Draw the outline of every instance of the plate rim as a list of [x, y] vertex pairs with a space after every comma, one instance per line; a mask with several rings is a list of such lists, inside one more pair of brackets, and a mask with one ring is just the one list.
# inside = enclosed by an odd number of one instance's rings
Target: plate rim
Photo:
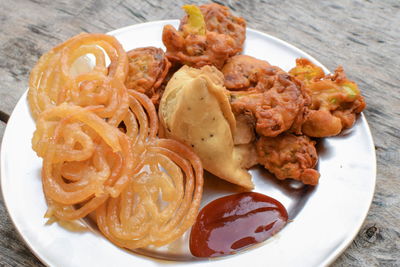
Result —
[[[367, 120], [363, 112], [358, 116], [357, 120], [361, 120], [365, 127], [368, 140], [367, 140], [373, 149], [371, 153], [373, 162], [372, 167], [371, 165], [373, 181], [372, 185], [373, 189], [369, 197], [366, 209], [360, 219], [350, 232], [346, 239], [343, 240], [340, 245], [327, 256], [320, 264], [320, 266], [326, 266], [332, 264], [351, 244], [359, 232], [368, 214], [376, 190], [377, 170], [376, 152], [372, 134]], [[3, 136], [1, 144], [0, 161], [0, 184], [3, 202], [9, 217], [20, 238], [34, 255], [46, 266], [51, 266], [50, 264], [32, 244], [28, 238], [23, 235], [19, 225], [16, 222], [14, 216], [9, 207], [7, 200], [7, 193], [4, 186], [6, 174], [5, 173], [5, 153], [7, 145], [4, 141], [8, 139], [9, 131], [8, 123], [7, 123]], [[315, 58], [306, 52], [283, 40], [261, 31], [247, 27], [246, 32], [252, 32], [260, 35], [281, 45], [304, 55], [313, 62], [316, 63], [323, 68], [325, 72], [329, 73], [330, 71]], [[158, 20], [135, 24], [119, 28], [106, 33], [108, 35], [115, 36], [124, 32], [134, 30], [136, 27], [151, 26], [151, 24], [156, 24], [175, 23], [180, 21], [176, 19], [170, 20]], [[13, 122], [17, 112], [16, 109], [22, 102], [26, 100], [28, 89], [27, 89], [18, 100], [9, 118], [9, 122]], [[182, 265], [186, 265], [188, 262], [179, 262], [167, 260], [167, 262]], [[194, 264], [199, 262], [189, 262]], [[134, 257], [137, 255], [131, 255]]]

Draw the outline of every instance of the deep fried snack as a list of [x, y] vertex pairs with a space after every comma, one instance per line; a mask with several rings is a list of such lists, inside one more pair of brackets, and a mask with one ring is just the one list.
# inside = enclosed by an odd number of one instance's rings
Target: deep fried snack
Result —
[[178, 141], [167, 139], [158, 139], [156, 135], [158, 130], [158, 119], [154, 105], [148, 97], [132, 89], [129, 93], [130, 97], [130, 111], [123, 121], [124, 126], [123, 130], [134, 145], [135, 149], [134, 154], [141, 154], [140, 161], [135, 166], [127, 186], [118, 197], [108, 199], [96, 212], [97, 223], [101, 231], [110, 241], [119, 246], [131, 249], [152, 245], [161, 246], [172, 242], [184, 233], [195, 221], [201, 200], [203, 183], [203, 171], [201, 161], [193, 151]]
[[[51, 221], [68, 222], [82, 218], [95, 211], [100, 229], [110, 240], [118, 245], [129, 248], [143, 247], [148, 244], [159, 245], [167, 244], [182, 235], [195, 221], [201, 200], [203, 181], [203, 171], [200, 159], [192, 150], [177, 141], [157, 138], [158, 126], [157, 112], [152, 101], [138, 90], [127, 90], [125, 84], [128, 68], [128, 59], [122, 47], [114, 37], [98, 34], [81, 34], [54, 48], [42, 57], [31, 73], [29, 96], [30, 107], [33, 115], [37, 120], [37, 128], [32, 139], [32, 147], [43, 160], [42, 177], [43, 189], [48, 206], [46, 216]], [[131, 61], [142, 73], [135, 73], [128, 81], [150, 92], [161, 84], [169, 68], [169, 62], [164, 58], [159, 58], [159, 51], [152, 49], [138, 49], [131, 54]], [[96, 60], [93, 68], [86, 56], [92, 54]], [[110, 58], [110, 64], [105, 66], [105, 54]], [[114, 217], [116, 211], [121, 211], [118, 218]], [[162, 70], [156, 67], [157, 62], [162, 65]]]
[[290, 75], [306, 83], [307, 84], [312, 81], [322, 79], [325, 75], [325, 74], [322, 68], [310, 62], [308, 59], [304, 58], [300, 58], [296, 59], [296, 67], [291, 69], [289, 72]]
[[97, 211], [97, 223], [102, 233], [116, 245], [130, 249], [134, 249], [150, 245], [161, 246], [169, 243], [180, 237], [195, 221], [200, 204], [203, 184], [203, 172], [200, 160], [188, 147], [174, 140], [158, 139], [148, 146], [145, 159], [142, 163], [142, 170], [131, 179], [130, 183], [118, 198], [109, 198]]
[[320, 174], [314, 168], [318, 159], [315, 147], [315, 142], [306, 136], [298, 136], [288, 133], [284, 133], [276, 137], [261, 137], [258, 141], [256, 147], [257, 147], [258, 159], [259, 163], [271, 172], [279, 179], [293, 178], [307, 184], [314, 185], [318, 184]]
[[246, 28], [246, 21], [242, 18], [233, 16], [227, 7], [212, 3], [198, 7], [193, 5], [187, 5], [183, 7], [188, 15], [183, 18], [178, 31], [171, 25], [165, 25], [163, 32], [163, 42], [167, 49], [166, 55], [170, 61], [197, 67], [201, 67], [205, 65], [214, 65], [220, 69], [228, 58], [242, 51], [245, 38]]
[[304, 84], [311, 93], [312, 102], [309, 108], [308, 114], [302, 126], [303, 133], [309, 136], [316, 137], [321, 137], [334, 136], [340, 133], [343, 129], [350, 128], [354, 123], [356, 118], [356, 114], [361, 113], [366, 104], [357, 84], [347, 78], [342, 67], [338, 67], [333, 75], [325, 75], [322, 69], [306, 59], [296, 59], [296, 67], [292, 69], [289, 73], [297, 78], [302, 80]]
[[[53, 48], [53, 49], [42, 56], [32, 70], [30, 77], [28, 97], [31, 111], [34, 118], [37, 118], [41, 112], [65, 102], [75, 104], [81, 106], [102, 106], [94, 111], [102, 118], [107, 118], [110, 124], [117, 125], [127, 112], [128, 106], [128, 100], [127, 91], [124, 85], [128, 68], [128, 60], [125, 52], [122, 46], [114, 37], [102, 34], [80, 34]], [[96, 59], [93, 68], [86, 56], [90, 54]], [[104, 51], [109, 58], [111, 62], [107, 68]]]
[[[32, 141], [34, 150], [43, 158], [42, 178], [44, 191], [49, 208], [45, 216], [67, 221], [82, 218], [91, 212], [96, 210], [98, 226], [107, 238], [119, 246], [133, 249], [151, 244], [159, 246], [169, 243], [181, 236], [195, 221], [201, 200], [203, 181], [203, 171], [201, 161], [193, 151], [178, 141], [156, 138], [158, 123], [156, 110], [150, 99], [143, 94], [132, 90], [129, 94], [129, 110], [122, 122], [124, 128], [115, 128], [93, 113], [96, 107], [84, 108], [64, 103], [41, 113], [37, 121], [37, 128]], [[163, 195], [159, 199], [159, 192]]]
[[152, 140], [155, 139], [158, 131], [158, 120], [156, 111], [154, 106], [151, 100], [145, 95], [141, 93], [131, 90], [129, 93], [129, 111], [126, 116], [123, 120], [124, 127], [123, 131], [127, 134], [133, 144], [138, 145], [145, 146], [148, 140]]
[[181, 141], [187, 145], [192, 147], [195, 152], [201, 159], [204, 168], [218, 177], [251, 190], [254, 186], [251, 180], [251, 175], [242, 167], [241, 158], [239, 158], [233, 142], [233, 137], [236, 126], [236, 121], [229, 102], [228, 92], [223, 86], [223, 74], [213, 66], [205, 66], [199, 69], [183, 66], [173, 77], [167, 86], [160, 103], [159, 112], [160, 121], [167, 137]]
[[263, 136], [268, 136], [273, 137], [285, 131], [290, 130], [296, 133], [300, 133], [300, 126], [305, 115], [306, 107], [310, 101], [309, 96], [302, 85], [295, 79], [291, 77], [285, 72], [277, 67], [272, 66], [267, 69], [260, 69], [256, 74], [257, 85], [253, 88], [251, 88], [246, 91], [237, 91], [231, 92], [231, 101], [232, 109], [235, 114], [252, 114], [255, 120], [256, 129], [257, 133]]
[[260, 82], [258, 73], [263, 70], [266, 70], [272, 66], [266, 61], [257, 59], [253, 57], [245, 55], [237, 55], [228, 59], [222, 70], [225, 78], [225, 87], [230, 90], [242, 90], [244, 91], [248, 89], [257, 87], [258, 83]]
[[162, 49], [153, 47], [146, 47], [142, 48], [137, 48], [129, 51], [127, 54], [129, 62], [129, 69], [125, 83], [125, 84], [128, 89], [132, 89], [145, 94], [152, 100], [154, 104], [158, 104], [161, 94], [159, 89], [167, 74], [171, 65], [171, 64], [166, 57]]
[[32, 146], [38, 155], [43, 158], [42, 180], [44, 193], [49, 206], [47, 216], [63, 220], [72, 220], [82, 218], [102, 204], [110, 196], [117, 196], [128, 182], [134, 163], [139, 155], [132, 153], [132, 147], [127, 136], [106, 122], [95, 114], [93, 108], [84, 108], [64, 103], [56, 107], [45, 110], [39, 116], [37, 120], [37, 127], [32, 140]]

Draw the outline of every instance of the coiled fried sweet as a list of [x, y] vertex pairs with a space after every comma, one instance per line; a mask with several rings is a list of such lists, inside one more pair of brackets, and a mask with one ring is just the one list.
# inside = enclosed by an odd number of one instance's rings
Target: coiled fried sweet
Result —
[[[136, 90], [127, 90], [125, 86], [128, 70], [127, 56], [122, 47], [114, 37], [97, 34], [81, 34], [54, 48], [42, 57], [31, 73], [29, 100], [31, 111], [36, 121], [36, 130], [32, 139], [32, 146], [38, 156], [43, 158], [42, 178], [43, 189], [48, 206], [47, 217], [60, 221], [70, 221], [83, 218], [89, 214], [97, 213], [97, 222], [104, 235], [117, 245], [133, 249], [151, 244], [159, 246], [173, 241], [183, 234], [195, 221], [201, 200], [203, 181], [203, 172], [201, 161], [193, 151], [178, 141], [158, 138], [158, 118], [154, 104], [148, 96]], [[147, 80], [153, 87], [161, 84], [163, 78], [159, 76], [159, 81]], [[85, 61], [88, 54], [95, 58], [95, 66]], [[139, 76], [146, 77], [150, 74], [144, 70]], [[119, 212], [120, 218], [113, 217]]]
[[[80, 34], [53, 48], [53, 49], [42, 56], [31, 72], [29, 86], [28, 98], [33, 117], [37, 118], [40, 113], [45, 110], [65, 102], [81, 106], [102, 106], [94, 111], [102, 118], [107, 118], [111, 124], [117, 125], [124, 116], [128, 107], [128, 102], [127, 91], [124, 85], [128, 68], [128, 61], [126, 53], [119, 42], [112, 36], [101, 34]], [[95, 58], [94, 67], [88, 61], [87, 54]], [[105, 53], [110, 61], [109, 67], [106, 63], [107, 59]]]
[[200, 205], [203, 183], [203, 171], [200, 159], [193, 151], [178, 141], [157, 138], [158, 123], [157, 116], [154, 106], [148, 97], [135, 91], [130, 91], [130, 111], [123, 121], [126, 134], [132, 142], [136, 150], [133, 154], [142, 153], [139, 161], [134, 167], [133, 175], [129, 181], [127, 186], [117, 198], [109, 198], [96, 212], [98, 227], [106, 237], [119, 246], [131, 249], [152, 245], [161, 246], [167, 244], [180, 237], [194, 222]]
[[161, 246], [169, 243], [178, 238], [194, 223], [200, 204], [202, 189], [202, 169], [200, 160], [190, 149], [177, 141], [165, 139], [158, 139], [149, 145], [142, 163], [143, 169], [133, 177], [127, 187], [118, 198], [109, 198], [97, 211], [97, 222], [100, 229], [106, 237], [119, 246], [131, 249], [135, 249], [149, 245]]
[[[159, 246], [169, 243], [181, 236], [195, 221], [201, 200], [203, 181], [203, 171], [200, 159], [191, 149], [177, 141], [156, 138], [158, 126], [157, 116], [154, 106], [148, 97], [138, 92], [129, 92], [130, 109], [123, 121], [124, 128], [120, 129], [112, 126], [95, 114], [95, 108], [85, 108], [65, 103], [42, 112], [38, 117], [37, 126], [32, 142], [33, 148], [43, 159], [42, 179], [44, 192], [49, 206], [47, 216], [63, 220], [73, 220], [85, 217], [91, 212], [96, 211], [99, 228], [112, 242], [120, 246], [133, 249], [151, 244]], [[113, 216], [119, 212], [120, 216]]]
[[64, 103], [56, 107], [48, 109], [40, 114], [37, 121], [37, 127], [32, 140], [32, 147], [43, 160], [42, 179], [44, 192], [49, 205], [49, 212], [58, 219], [71, 220], [82, 218], [94, 210], [110, 196], [118, 196], [129, 179], [135, 160], [139, 155], [133, 154], [131, 144], [127, 136], [95, 114], [93, 109], [76, 106]]

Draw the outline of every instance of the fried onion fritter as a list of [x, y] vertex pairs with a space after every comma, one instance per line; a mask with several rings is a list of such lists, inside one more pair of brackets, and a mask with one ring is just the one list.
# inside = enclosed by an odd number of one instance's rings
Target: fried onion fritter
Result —
[[178, 32], [172, 25], [166, 25], [163, 30], [162, 40], [167, 49], [166, 55], [170, 61], [195, 67], [201, 67], [205, 65], [214, 65], [220, 69], [228, 58], [242, 51], [246, 32], [246, 23], [243, 18], [232, 15], [227, 7], [212, 3], [200, 6], [188, 5], [183, 7], [187, 14], [181, 21]]
[[309, 96], [300, 83], [278, 67], [271, 66], [267, 69], [260, 69], [255, 73], [257, 82], [256, 87], [250, 88], [246, 91], [235, 91], [231, 92], [231, 103], [232, 109], [235, 114], [239, 114], [244, 113], [253, 115], [256, 121], [255, 126], [257, 133], [262, 136], [274, 137], [285, 131], [289, 130], [300, 135], [302, 122], [305, 115], [306, 107], [310, 101]]
[[266, 70], [272, 66], [266, 61], [255, 58], [250, 56], [244, 55], [237, 55], [228, 59], [222, 70], [225, 78], [225, 87], [230, 90], [247, 90], [256, 87], [259, 82], [259, 75], [256, 74], [262, 70]]
[[129, 62], [129, 69], [125, 83], [126, 87], [129, 89], [133, 89], [149, 96], [154, 104], [158, 104], [161, 94], [159, 87], [163, 82], [170, 68], [171, 64], [166, 57], [162, 49], [153, 47], [145, 47], [143, 48], [137, 48], [129, 51], [127, 54]]
[[288, 178], [299, 180], [305, 184], [314, 185], [318, 184], [318, 182], [320, 175], [314, 168], [317, 162], [318, 158], [314, 140], [313, 142], [308, 136], [298, 136], [288, 133], [284, 133], [276, 137], [261, 137], [258, 141], [256, 145], [258, 156], [258, 162], [275, 175], [278, 179], [282, 180]]
[[325, 137], [338, 135], [344, 129], [349, 128], [354, 124], [357, 114], [362, 112], [366, 105], [363, 97], [356, 83], [348, 79], [343, 69], [340, 65], [332, 75], [325, 75], [322, 69], [304, 58], [296, 60], [296, 67], [289, 71], [290, 74], [303, 82], [305, 86], [311, 93], [311, 103], [308, 114], [302, 126], [302, 132], [307, 135], [313, 137]]
[[325, 74], [322, 68], [310, 62], [308, 59], [304, 58], [300, 58], [296, 59], [296, 67], [291, 69], [289, 72], [292, 76], [304, 82], [309, 83], [310, 81], [317, 80], [322, 78], [326, 75]]

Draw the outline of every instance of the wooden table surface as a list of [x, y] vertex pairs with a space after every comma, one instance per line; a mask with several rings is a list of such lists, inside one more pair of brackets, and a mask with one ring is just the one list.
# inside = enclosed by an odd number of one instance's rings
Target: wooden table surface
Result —
[[[360, 87], [368, 105], [364, 113], [369, 123], [375, 143], [377, 158], [377, 181], [375, 195], [369, 213], [358, 235], [348, 248], [336, 261], [332, 266], [400, 266], [400, 80], [400, 0], [315, 1], [311, 0], [287, 1], [259, 0], [261, 1], [219, 1], [227, 5], [237, 14], [245, 18], [249, 26], [282, 39], [296, 46], [310, 54], [332, 70], [339, 64], [343, 65], [350, 78], [356, 81]], [[8, 116], [27, 87], [29, 72], [41, 55], [55, 45], [81, 32], [106, 32], [128, 25], [155, 20], [178, 18], [184, 14], [179, 7], [185, 3], [203, 3], [207, 1], [117, 0], [86, 1], [72, 0], [55, 1], [47, 0], [0, 0], [0, 120], [0, 134], [2, 138]], [[0, 266], [42, 266], [21, 240], [12, 224], [2, 201], [0, 201]]]

